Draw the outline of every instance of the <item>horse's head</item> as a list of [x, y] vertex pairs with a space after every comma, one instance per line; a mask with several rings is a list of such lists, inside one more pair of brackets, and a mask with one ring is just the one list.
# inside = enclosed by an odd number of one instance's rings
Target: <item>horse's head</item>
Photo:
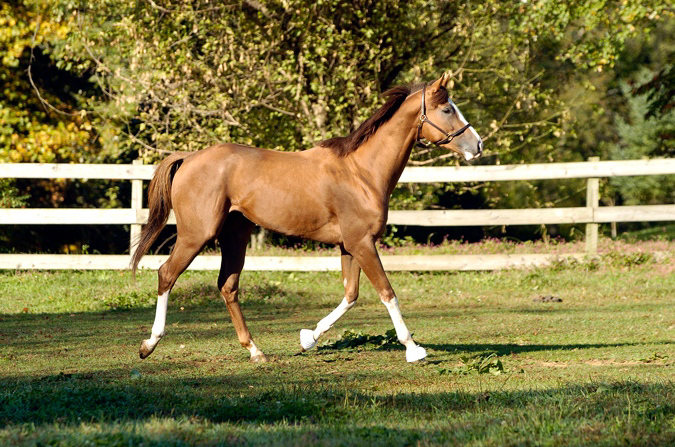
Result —
[[423, 138], [428, 140], [443, 148], [451, 150], [463, 156], [467, 161], [478, 157], [482, 154], [483, 146], [482, 140], [473, 127], [468, 123], [455, 103], [451, 100], [446, 86], [449, 79], [449, 75], [445, 74], [429, 86], [424, 88], [421, 92], [420, 118], [418, 124], [418, 139]]

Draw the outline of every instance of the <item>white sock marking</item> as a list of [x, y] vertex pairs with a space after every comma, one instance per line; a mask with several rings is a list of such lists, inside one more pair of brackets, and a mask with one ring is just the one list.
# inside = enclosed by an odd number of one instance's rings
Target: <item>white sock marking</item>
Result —
[[315, 330], [303, 329], [300, 332], [300, 340], [302, 348], [306, 351], [312, 349], [316, 344], [316, 342], [320, 336], [331, 328], [339, 318], [340, 318], [353, 306], [355, 302], [349, 303], [345, 297], [339, 305], [328, 315], [318, 322]]
[[383, 302], [389, 313], [394, 325], [398, 339], [406, 348], [414, 344], [411, 335], [404, 322], [399, 306], [397, 297], [395, 297], [388, 302]]
[[252, 339], [250, 342], [250, 344], [249, 351], [252, 358], [255, 357], [262, 355], [263, 355], [263, 352], [257, 347], [253, 341]]
[[348, 303], [347, 299], [343, 298], [342, 302], [329, 314], [321, 320], [318, 323], [315, 330], [313, 332], [314, 340], [318, 340], [320, 336], [331, 328], [335, 323], [340, 318], [354, 305], [354, 302]]
[[151, 336], [148, 341], [150, 349], [154, 348], [165, 333], [165, 326], [168, 302], [169, 295], [169, 291], [167, 291], [163, 294], [158, 296], [155, 319], [151, 332]]
[[406, 348], [406, 360], [409, 362], [415, 362], [424, 359], [426, 356], [426, 352], [424, 348], [415, 344], [408, 329], [405, 324], [398, 304], [398, 299], [395, 297], [388, 302], [383, 302], [389, 313], [394, 325], [398, 339]]

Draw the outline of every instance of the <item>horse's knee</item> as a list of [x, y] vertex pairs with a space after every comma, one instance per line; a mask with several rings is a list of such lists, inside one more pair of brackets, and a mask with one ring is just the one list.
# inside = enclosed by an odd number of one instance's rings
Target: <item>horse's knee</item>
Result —
[[226, 281], [219, 285], [220, 292], [223, 299], [228, 306], [238, 302], [238, 285], [234, 284], [233, 285], [230, 281]]
[[228, 292], [221, 291], [221, 295], [224, 301], [228, 306], [238, 303], [238, 294], [236, 290], [232, 291], [228, 291]]

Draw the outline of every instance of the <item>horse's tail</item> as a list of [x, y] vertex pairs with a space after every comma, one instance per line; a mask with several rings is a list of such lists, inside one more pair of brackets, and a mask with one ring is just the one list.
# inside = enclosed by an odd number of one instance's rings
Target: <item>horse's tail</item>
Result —
[[150, 248], [157, 238], [167, 221], [172, 208], [171, 197], [171, 189], [173, 177], [185, 158], [191, 154], [187, 153], [174, 153], [165, 159], [159, 164], [149, 185], [148, 192], [148, 198], [149, 216], [147, 224], [143, 226], [131, 263], [132, 267], [132, 271], [134, 275], [141, 259]]

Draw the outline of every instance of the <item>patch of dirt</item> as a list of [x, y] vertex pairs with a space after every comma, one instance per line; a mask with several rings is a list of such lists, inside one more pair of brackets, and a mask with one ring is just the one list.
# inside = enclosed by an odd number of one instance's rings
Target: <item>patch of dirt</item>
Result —
[[637, 361], [631, 360], [623, 361], [619, 361], [611, 359], [591, 359], [580, 362], [566, 362], [546, 361], [538, 362], [536, 363], [544, 367], [561, 368], [566, 368], [575, 364], [583, 364], [591, 366], [625, 366], [648, 365], [666, 365], [666, 363], [649, 361]]
[[543, 295], [545, 296], [540, 296], [533, 299], [534, 302], [563, 302], [562, 298], [551, 295]]
[[582, 363], [592, 366], [629, 366], [633, 365], [646, 364], [645, 362], [635, 361], [619, 361], [608, 359], [592, 359]]
[[570, 365], [569, 364], [565, 362], [561, 362], [543, 361], [545, 362], [540, 362], [541, 365], [547, 367], [566, 368]]

